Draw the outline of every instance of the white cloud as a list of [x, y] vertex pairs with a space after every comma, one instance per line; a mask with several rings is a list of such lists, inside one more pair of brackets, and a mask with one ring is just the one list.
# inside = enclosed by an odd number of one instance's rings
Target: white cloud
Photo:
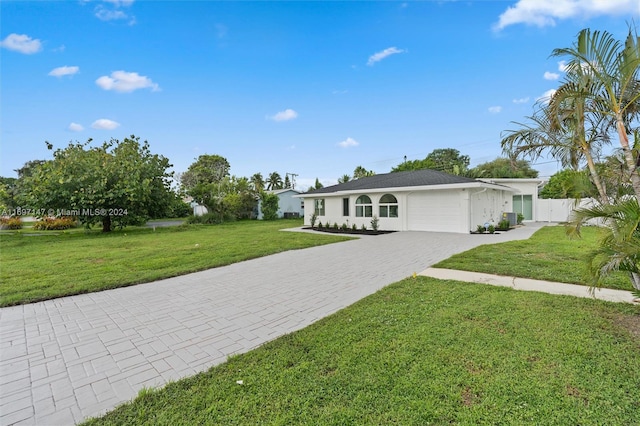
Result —
[[81, 125], [77, 123], [72, 122], [68, 127], [68, 130], [76, 132], [79, 132], [84, 130], [84, 127]]
[[536, 97], [536, 101], [548, 104], [550, 100], [556, 92], [556, 89], [550, 89], [543, 93], [544, 94], [537, 98]]
[[99, 19], [103, 21], [109, 21], [114, 20], [127, 19], [128, 15], [122, 11], [118, 10], [109, 10], [99, 5], [96, 9], [95, 16]]
[[529, 97], [524, 97], [526, 98], [513, 99], [513, 103], [517, 104], [521, 104], [526, 103], [529, 101]]
[[129, 20], [128, 24], [132, 25], [136, 23], [135, 17], [128, 14], [120, 8], [131, 6], [134, 2], [133, 0], [103, 0], [108, 6], [101, 4], [97, 5], [94, 10], [97, 18], [103, 21], [124, 20]]
[[114, 5], [115, 7], [119, 7], [123, 6], [126, 7], [131, 6], [134, 2], [134, 0], [103, 0], [105, 3], [109, 3]]
[[540, 27], [555, 26], [557, 20], [562, 20], [576, 17], [583, 18], [605, 15], [614, 15], [618, 16], [629, 15], [633, 16], [639, 14], [638, 0], [519, 0], [515, 5], [510, 7], [500, 15], [498, 22], [494, 26], [494, 30], [501, 30], [510, 25], [523, 23]]
[[567, 62], [563, 60], [558, 62], [558, 70], [561, 72], [566, 72], [567, 68], [568, 68], [566, 63]]
[[493, 114], [497, 114], [501, 112], [502, 111], [502, 107], [500, 106], [492, 106], [488, 108], [488, 111]]
[[561, 76], [557, 73], [555, 73], [549, 72], [548, 71], [544, 73], [543, 77], [547, 80], [556, 80]]
[[91, 127], [95, 129], [106, 130], [112, 130], [120, 126], [120, 123], [107, 119], [98, 119], [92, 123]]
[[118, 92], [131, 92], [138, 89], [151, 88], [153, 92], [160, 90], [159, 86], [146, 76], [141, 76], [135, 72], [115, 71], [109, 76], [102, 76], [96, 80], [96, 84], [105, 90], [114, 90]]
[[350, 137], [347, 138], [347, 139], [338, 143], [338, 146], [343, 147], [341, 148], [346, 148], [358, 146], [359, 144], [357, 141]]
[[391, 55], [396, 54], [404, 53], [405, 50], [394, 47], [390, 47], [374, 54], [370, 56], [368, 60], [367, 65], [372, 66], [376, 63], [387, 57]]
[[274, 121], [280, 122], [281, 121], [287, 121], [292, 120], [298, 117], [298, 113], [295, 111], [291, 109], [287, 109], [283, 111], [281, 111], [270, 117], [269, 118]]
[[73, 75], [80, 71], [78, 66], [63, 66], [54, 69], [50, 71], [48, 75], [56, 77], [61, 77], [67, 75]]
[[24, 34], [21, 35], [13, 33], [0, 42], [0, 46], [10, 50], [16, 51], [25, 54], [31, 54], [39, 52], [42, 48], [42, 42], [38, 39], [34, 39]]

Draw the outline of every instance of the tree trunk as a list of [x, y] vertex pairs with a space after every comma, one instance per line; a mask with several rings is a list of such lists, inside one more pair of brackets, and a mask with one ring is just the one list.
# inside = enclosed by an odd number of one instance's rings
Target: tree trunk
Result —
[[636, 290], [640, 291], [640, 275], [639, 273], [631, 272], [630, 275], [631, 281], [633, 286]]
[[102, 232], [111, 232], [111, 220], [110, 216], [104, 216], [102, 219]]
[[607, 195], [599, 175], [595, 166], [595, 163], [589, 151], [586, 151], [585, 154], [587, 161], [587, 165], [593, 181], [597, 189], [599, 196], [601, 204], [605, 205], [609, 203], [609, 199]]
[[623, 118], [621, 113], [617, 114], [616, 126], [621, 146], [623, 151], [626, 167], [630, 175], [631, 184], [636, 198], [640, 205], [640, 176], [637, 170], [637, 160], [634, 156], [629, 144], [629, 142], [625, 127]]

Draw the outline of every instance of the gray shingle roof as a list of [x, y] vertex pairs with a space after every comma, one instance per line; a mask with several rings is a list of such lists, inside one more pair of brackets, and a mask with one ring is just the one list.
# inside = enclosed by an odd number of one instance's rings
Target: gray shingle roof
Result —
[[375, 175], [354, 180], [345, 183], [329, 186], [308, 192], [312, 194], [332, 193], [342, 191], [370, 190], [373, 189], [392, 188], [422, 186], [473, 183], [478, 183], [479, 181], [470, 178], [453, 175], [429, 169], [424, 169], [413, 171], [395, 172]]

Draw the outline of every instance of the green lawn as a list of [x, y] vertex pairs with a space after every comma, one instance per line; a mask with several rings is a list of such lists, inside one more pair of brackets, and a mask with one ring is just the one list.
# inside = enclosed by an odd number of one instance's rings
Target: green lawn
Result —
[[104, 234], [97, 230], [91, 231], [75, 230], [71, 232], [53, 231], [35, 232], [27, 230], [20, 232], [0, 233], [0, 306], [8, 306], [141, 283], [216, 267], [283, 251], [303, 248], [345, 240], [345, 237], [293, 232], [283, 232], [279, 229], [302, 226], [302, 219], [266, 222], [262, 221], [247, 221], [214, 226], [191, 226], [160, 228], [135, 228]]
[[593, 300], [517, 291], [511, 289], [418, 277], [406, 279], [300, 331], [285, 336], [198, 375], [172, 383], [160, 390], [144, 390], [134, 402], [125, 404], [99, 419], [90, 420], [88, 425], [161, 425], [192, 424], [253, 425], [257, 424], [362, 425], [396, 424], [401, 425], [497, 425], [543, 424], [548, 425], [638, 425], [640, 405], [640, 339], [629, 330], [640, 331], [640, 315], [637, 307]]
[[[462, 425], [527, 424], [564, 425], [637, 424], [640, 407], [640, 308], [636, 306], [419, 277], [397, 282], [347, 308], [300, 331], [282, 337], [198, 375], [172, 383], [159, 390], [145, 390], [133, 401], [87, 424], [156, 425], [193, 424], [295, 424], [332, 425], [343, 424]], [[339, 241], [337, 236], [282, 232], [281, 228], [301, 225], [300, 221], [271, 222], [243, 222], [218, 226], [122, 230], [111, 234], [75, 232], [26, 237], [27, 232], [0, 235], [0, 294], [5, 305], [136, 283], [217, 266], [276, 252]], [[596, 233], [586, 228], [583, 240], [566, 240], [561, 228], [544, 228], [527, 241], [484, 246], [442, 262], [441, 266], [580, 283], [584, 255], [596, 242]]]
[[[599, 232], [596, 227], [582, 227], [582, 239], [571, 239], [567, 237], [563, 226], [549, 226], [540, 229], [530, 239], [481, 246], [453, 256], [433, 266], [436, 267], [544, 280], [578, 284], [587, 284], [589, 280], [586, 274], [586, 263], [584, 259], [586, 254], [597, 245]], [[628, 277], [620, 272], [606, 279], [601, 283], [602, 287], [627, 290], [633, 290]]]

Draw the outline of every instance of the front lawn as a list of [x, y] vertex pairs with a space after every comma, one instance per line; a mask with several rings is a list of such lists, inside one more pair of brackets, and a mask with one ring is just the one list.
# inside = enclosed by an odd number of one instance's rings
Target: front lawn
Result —
[[27, 303], [70, 295], [97, 291], [151, 281], [230, 264], [279, 252], [344, 241], [347, 237], [294, 232], [282, 232], [281, 229], [302, 226], [302, 219], [270, 221], [246, 221], [214, 226], [192, 226], [125, 229], [105, 234], [97, 230], [88, 232], [76, 229], [70, 232], [56, 231], [45, 231], [34, 233], [26, 230], [10, 233], [0, 233], [0, 306], [6, 306]]
[[[462, 253], [457, 254], [433, 266], [436, 267], [494, 274], [585, 285], [590, 282], [586, 272], [585, 256], [598, 244], [599, 229], [595, 227], [582, 227], [582, 239], [571, 239], [567, 237], [563, 226], [548, 226], [538, 230], [530, 239], [487, 245], [482, 245]], [[601, 282], [602, 287], [615, 289], [632, 290], [632, 286], [627, 276], [622, 273], [616, 273]]]
[[303, 330], [285, 336], [198, 375], [168, 385], [160, 390], [144, 390], [134, 402], [126, 404], [100, 418], [89, 421], [87, 425], [263, 424], [364, 425], [398, 424], [403, 425], [453, 424], [472, 425], [513, 425], [530, 424], [563, 425], [637, 424], [640, 407], [640, 369], [636, 368], [640, 354], [640, 330], [639, 310], [635, 306], [471, 284], [420, 277], [402, 280]]

